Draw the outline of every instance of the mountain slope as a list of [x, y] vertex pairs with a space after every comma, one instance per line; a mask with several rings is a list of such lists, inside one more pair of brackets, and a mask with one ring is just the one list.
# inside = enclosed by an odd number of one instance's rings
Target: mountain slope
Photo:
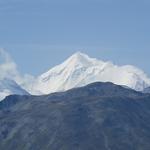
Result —
[[3, 100], [6, 96], [15, 94], [22, 95], [26, 95], [30, 94], [23, 89], [14, 81], [7, 78], [3, 78], [5, 79], [1, 79], [0, 82], [0, 100]]
[[52, 92], [63, 91], [76, 87], [80, 87], [86, 85], [90, 83], [99, 81], [104, 82], [112, 82], [116, 84], [121, 85], [127, 86], [138, 91], [142, 91], [146, 87], [150, 86], [150, 80], [143, 71], [133, 66], [128, 65], [124, 66], [119, 66], [115, 65], [110, 62], [106, 62], [95, 59], [89, 57], [85, 54], [78, 52], [73, 55], [69, 58], [63, 63], [51, 69], [47, 72], [38, 77], [36, 84], [33, 87], [34, 94], [36, 93], [40, 93], [47, 94]]
[[40, 149], [49, 150], [78, 150], [76, 149], [86, 150], [150, 150], [150, 95], [144, 94], [109, 83], [93, 83], [84, 87], [72, 89], [68, 91], [59, 93], [55, 93], [43, 96], [10, 96], [0, 103], [0, 147], [4, 150], [27, 150], [31, 149], [42, 150]]
[[144, 93], [150, 93], [150, 87], [148, 87], [144, 89], [143, 92]]

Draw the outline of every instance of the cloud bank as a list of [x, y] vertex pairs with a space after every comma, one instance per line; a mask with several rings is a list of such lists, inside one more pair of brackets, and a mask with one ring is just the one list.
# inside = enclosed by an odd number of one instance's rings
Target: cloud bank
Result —
[[16, 80], [20, 78], [19, 72], [18, 72], [16, 63], [15, 63], [11, 57], [6, 51], [7, 50], [1, 49], [0, 50], [0, 79], [9, 78]]
[[34, 76], [28, 74], [22, 75], [20, 73], [17, 69], [17, 65], [13, 59], [12, 58], [7, 51], [1, 48], [0, 51], [0, 80], [5, 80], [7, 78], [13, 80], [20, 85], [25, 89], [28, 91], [32, 91], [32, 86], [35, 81], [35, 77], [32, 77]]

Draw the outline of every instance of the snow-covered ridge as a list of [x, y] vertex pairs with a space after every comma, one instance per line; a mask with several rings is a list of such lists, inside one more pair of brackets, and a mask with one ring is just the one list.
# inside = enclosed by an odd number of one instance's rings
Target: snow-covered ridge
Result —
[[1, 79], [0, 82], [0, 101], [4, 99], [6, 96], [15, 94], [22, 95], [26, 95], [30, 94], [23, 89], [14, 81], [10, 79], [6, 78], [3, 79]]
[[150, 86], [150, 80], [144, 72], [136, 67], [130, 65], [120, 66], [114, 65], [114, 64], [110, 62], [106, 62], [92, 58], [91, 58], [87, 55], [80, 52], [78, 52], [74, 54], [64, 62], [61, 64], [51, 69], [38, 77], [36, 82], [33, 86], [32, 92], [30, 93], [37, 94], [49, 94], [47, 93], [62, 91], [77, 87], [83, 86], [93, 82], [101, 81], [102, 82], [112, 82], [116, 84], [121, 85], [127, 86], [138, 91], [141, 91], [147, 87]]

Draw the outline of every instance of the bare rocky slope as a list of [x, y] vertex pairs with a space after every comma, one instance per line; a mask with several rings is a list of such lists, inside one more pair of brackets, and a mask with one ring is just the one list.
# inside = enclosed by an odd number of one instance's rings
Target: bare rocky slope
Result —
[[141, 93], [136, 91], [119, 86], [109, 82], [105, 83], [97, 82], [88, 85], [84, 87], [71, 89], [71, 90], [64, 92], [41, 96], [19, 96], [15, 95], [6, 97], [0, 104], [0, 149], [5, 150], [82, 150], [150, 150], [150, 95]]

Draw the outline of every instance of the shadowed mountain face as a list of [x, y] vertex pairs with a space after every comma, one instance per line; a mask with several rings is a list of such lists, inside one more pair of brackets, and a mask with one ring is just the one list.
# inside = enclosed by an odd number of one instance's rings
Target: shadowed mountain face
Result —
[[150, 87], [148, 87], [144, 89], [143, 92], [144, 93], [150, 93]]
[[0, 103], [0, 149], [5, 150], [13, 150], [11, 149], [20, 150], [150, 150], [150, 94], [144, 94], [109, 83], [94, 83], [87, 86], [70, 90], [65, 92], [52, 94], [43, 96], [10, 96]]

